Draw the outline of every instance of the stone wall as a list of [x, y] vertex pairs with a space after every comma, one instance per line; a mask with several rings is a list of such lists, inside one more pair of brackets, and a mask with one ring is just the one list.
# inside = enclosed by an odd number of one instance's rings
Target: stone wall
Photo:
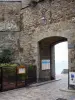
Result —
[[[41, 40], [46, 38], [55, 36], [64, 37], [68, 40], [68, 44], [73, 45], [75, 45], [75, 0], [44, 0], [43, 2], [37, 3], [38, 4], [34, 7], [35, 6], [31, 6], [24, 8], [25, 6], [23, 5], [22, 7], [21, 2], [0, 2], [0, 48], [6, 48], [10, 47], [14, 49], [15, 51], [15, 62], [19, 62], [29, 64], [36, 64], [37, 66], [37, 79], [39, 78], [40, 60], [39, 47], [39, 43]], [[74, 48], [69, 48], [69, 69], [74, 71], [75, 69], [75, 48], [73, 47]], [[23, 9], [20, 8], [24, 7], [23, 8]], [[30, 3], [30, 0], [29, 1]]]
[[15, 59], [19, 60], [19, 55], [18, 46], [18, 42], [17, 42], [19, 38], [19, 34], [21, 30], [21, 18], [20, 14], [21, 6], [21, 2], [19, 1], [0, 1], [0, 51], [1, 51], [6, 48], [9, 49], [13, 49], [14, 51], [14, 59], [15, 57], [14, 61], [15, 61]]
[[74, 36], [75, 36], [74, 34], [75, 28], [74, 29], [75, 25], [75, 10], [74, 10], [75, 8], [74, 3], [75, 5], [75, 1], [69, 0], [70, 1], [66, 0], [54, 0], [50, 3], [49, 4], [48, 0], [45, 0], [47, 1], [37, 4], [37, 6], [35, 7], [29, 7], [23, 10], [22, 9], [23, 17], [23, 21], [24, 27], [23, 31], [25, 35], [29, 36], [30, 42], [29, 44], [28, 39], [27, 37], [28, 46], [30, 44], [31, 44], [31, 48], [29, 49], [33, 49], [30, 51], [32, 51], [31, 53], [34, 59], [35, 59], [35, 57], [37, 54], [37, 43], [41, 40], [47, 37], [56, 36], [60, 36], [68, 38], [68, 42], [72, 41]]
[[0, 31], [20, 31], [20, 14], [21, 6], [21, 2], [17, 2], [13, 1], [1, 2], [0, 0]]
[[[38, 72], [40, 64], [39, 57], [40, 59], [39, 54], [39, 41], [48, 37], [59, 36], [59, 37], [63, 37], [67, 38], [68, 42], [68, 44], [74, 44], [75, 46], [74, 42], [75, 38], [75, 5], [74, 7], [75, 3], [75, 0], [51, 0], [51, 3], [49, 0], [45, 0], [44, 2], [39, 3], [34, 7], [31, 6], [31, 7], [26, 8], [21, 11], [21, 12], [23, 15], [23, 36], [21, 33], [21, 44], [24, 48], [24, 56], [25, 54], [28, 62], [28, 63], [32, 63], [32, 61], [35, 61], [35, 63], [37, 66], [37, 72], [39, 78], [39, 74]], [[74, 65], [75, 58], [72, 56], [73, 59], [71, 59], [71, 53], [69, 53], [69, 68], [71, 71], [71, 67], [75, 68], [74, 66], [75, 64]], [[72, 52], [72, 49], [73, 49], [73, 53], [75, 53], [74, 49], [75, 48], [71, 48], [70, 47], [69, 52]], [[24, 39], [23, 39], [24, 37], [28, 37]]]

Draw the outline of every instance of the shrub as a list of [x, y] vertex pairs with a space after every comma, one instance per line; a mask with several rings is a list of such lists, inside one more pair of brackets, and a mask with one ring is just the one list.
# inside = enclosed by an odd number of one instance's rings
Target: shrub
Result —
[[0, 64], [0, 67], [17, 67], [18, 65], [17, 64], [13, 64], [3, 63], [4, 64]]
[[13, 53], [11, 49], [3, 49], [0, 55], [0, 63], [10, 63], [12, 61], [12, 57]]

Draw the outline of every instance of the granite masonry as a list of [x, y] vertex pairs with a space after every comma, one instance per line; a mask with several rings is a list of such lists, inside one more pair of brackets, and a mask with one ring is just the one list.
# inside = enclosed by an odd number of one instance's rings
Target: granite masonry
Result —
[[[55, 67], [54, 60], [55, 58], [54, 45], [60, 42], [67, 41], [68, 43], [68, 56], [69, 62], [68, 60], [69, 71], [75, 71], [75, 0], [34, 0], [26, 0], [22, 1], [4, 1], [0, 2], [0, 49], [5, 48], [13, 48], [15, 52], [14, 53], [14, 58], [15, 58], [14, 62], [18, 63], [35, 64], [36, 64], [37, 68], [37, 81], [40, 79], [47, 79], [47, 80], [56, 78], [55, 77]], [[50, 68], [51, 66], [51, 69], [42, 71], [41, 65], [41, 61], [44, 59], [50, 59], [51, 63]]]

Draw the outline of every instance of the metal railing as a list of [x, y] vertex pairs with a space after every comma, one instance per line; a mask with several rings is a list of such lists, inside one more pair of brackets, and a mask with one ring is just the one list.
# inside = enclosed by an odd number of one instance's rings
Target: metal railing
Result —
[[19, 67], [0, 67], [0, 91], [4, 91], [17, 88], [24, 87], [28, 85], [34, 83], [32, 82], [36, 82], [36, 66], [33, 66], [33, 67], [31, 70], [28, 66], [26, 69], [26, 73], [19, 74], [17, 71], [17, 68]]

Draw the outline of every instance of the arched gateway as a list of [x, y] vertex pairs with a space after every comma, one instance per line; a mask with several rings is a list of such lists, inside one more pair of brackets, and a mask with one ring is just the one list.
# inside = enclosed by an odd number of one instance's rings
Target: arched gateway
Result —
[[67, 38], [58, 36], [55, 36], [51, 37], [45, 38], [38, 42], [39, 44], [39, 54], [40, 60], [39, 61], [40, 65], [39, 72], [39, 79], [42, 80], [50, 80], [55, 79], [55, 50], [54, 46], [58, 43], [62, 42], [67, 41]]

